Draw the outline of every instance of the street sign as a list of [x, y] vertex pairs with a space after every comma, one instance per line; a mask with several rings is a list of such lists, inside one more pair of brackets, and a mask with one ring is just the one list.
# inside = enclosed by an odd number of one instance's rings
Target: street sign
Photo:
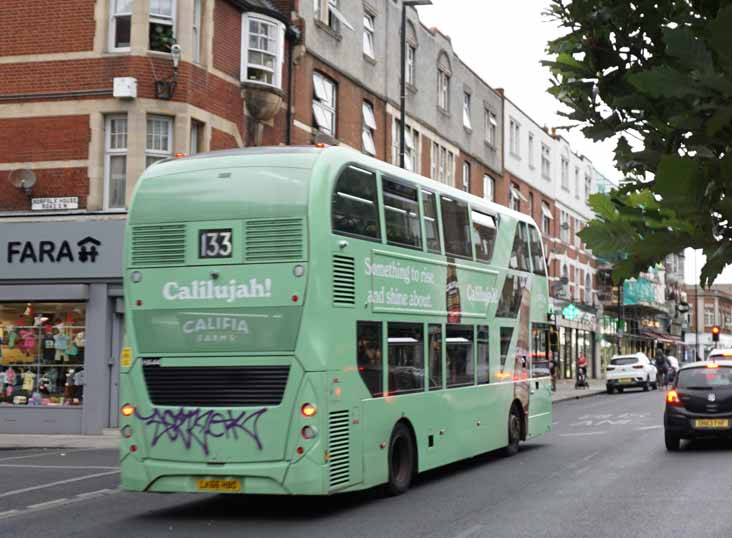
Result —
[[32, 210], [58, 210], [79, 209], [79, 197], [48, 197], [46, 198], [32, 198], [32, 202], [31, 206]]

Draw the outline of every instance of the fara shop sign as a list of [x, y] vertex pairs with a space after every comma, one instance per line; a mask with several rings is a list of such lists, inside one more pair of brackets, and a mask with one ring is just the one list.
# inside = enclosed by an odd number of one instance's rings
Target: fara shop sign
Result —
[[122, 276], [123, 256], [124, 220], [113, 221], [55, 221], [24, 223], [0, 223], [0, 279], [95, 278], [118, 278]]

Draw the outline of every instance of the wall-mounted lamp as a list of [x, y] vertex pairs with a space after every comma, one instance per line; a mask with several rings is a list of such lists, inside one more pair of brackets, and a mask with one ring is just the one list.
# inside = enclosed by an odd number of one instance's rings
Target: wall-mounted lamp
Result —
[[182, 47], [178, 44], [173, 44], [171, 47], [170, 53], [173, 66], [173, 73], [171, 78], [164, 80], [155, 80], [156, 97], [160, 99], [172, 99], [177, 85], [177, 74], [182, 52]]

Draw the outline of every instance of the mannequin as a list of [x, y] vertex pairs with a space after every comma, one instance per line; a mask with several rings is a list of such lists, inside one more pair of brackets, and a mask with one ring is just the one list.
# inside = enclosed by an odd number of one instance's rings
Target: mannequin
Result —
[[53, 364], [55, 357], [55, 344], [54, 335], [50, 333], [44, 333], [42, 337], [42, 352], [43, 362], [46, 364]]
[[74, 338], [73, 342], [77, 349], [77, 360], [81, 363], [84, 359], [84, 350], [86, 341], [85, 338], [85, 330], [80, 330], [82, 331], [77, 332]]
[[68, 340], [70, 339], [57, 328], [54, 331], [54, 340], [55, 354], [54, 358], [56, 363], [63, 362], [68, 362], [68, 356], [67, 352]]

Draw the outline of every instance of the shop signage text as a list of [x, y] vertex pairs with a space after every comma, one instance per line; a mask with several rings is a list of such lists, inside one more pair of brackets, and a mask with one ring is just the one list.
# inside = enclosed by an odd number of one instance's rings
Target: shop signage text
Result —
[[38, 241], [8, 241], [7, 246], [7, 255], [6, 259], [8, 264], [19, 263], [57, 263], [62, 261], [88, 263], [95, 263], [102, 243], [93, 237], [88, 236], [76, 242], [74, 248], [69, 241], [65, 240], [59, 242], [46, 240]]

